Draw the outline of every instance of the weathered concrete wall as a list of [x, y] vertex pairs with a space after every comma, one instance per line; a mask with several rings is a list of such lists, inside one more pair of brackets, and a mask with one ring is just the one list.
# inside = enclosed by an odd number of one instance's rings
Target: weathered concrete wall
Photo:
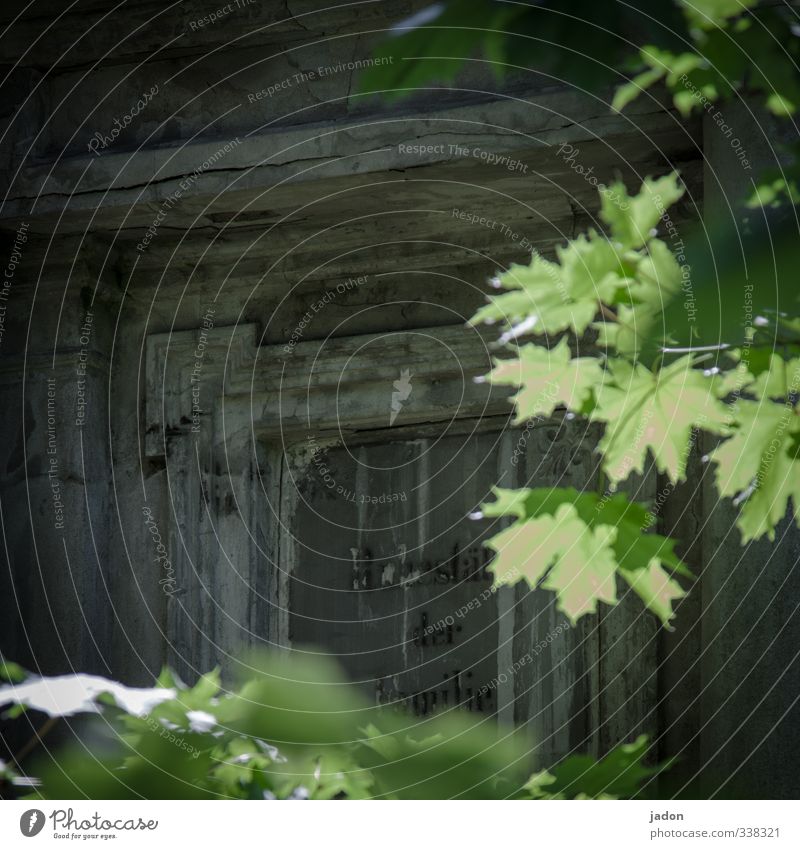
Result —
[[[676, 632], [662, 634], [659, 673], [659, 718], [661, 753], [681, 758], [663, 784], [668, 791], [696, 796], [797, 798], [799, 791], [790, 766], [800, 746], [798, 735], [800, 672], [796, 648], [800, 634], [796, 597], [799, 588], [800, 533], [789, 517], [778, 527], [774, 544], [764, 538], [742, 547], [733, 504], [718, 499], [713, 481], [715, 467], [705, 461], [716, 443], [708, 436], [692, 452], [689, 480], [674, 490], [663, 480], [659, 488], [670, 495], [659, 511], [660, 532], [682, 539], [680, 554], [701, 579], [679, 606]], [[773, 119], [744, 102], [707, 114], [704, 120], [704, 218], [710, 228], [725, 223], [744, 233], [746, 213], [740, 207], [753, 188], [752, 178], [762, 166], [776, 163], [774, 144], [779, 132]], [[747, 313], [759, 299], [722, 282], [722, 295], [741, 311], [742, 322], [755, 317]], [[774, 285], [774, 280], [750, 276], [756, 292]], [[730, 241], [730, 251], [739, 250], [735, 239]]]
[[[393, 440], [438, 439], [450, 420], [502, 419], [508, 408], [468, 380], [486, 368], [487, 348], [460, 328], [488, 292], [487, 278], [498, 268], [553, 246], [596, 222], [597, 190], [558, 150], [567, 141], [601, 182], [619, 173], [632, 186], [651, 173], [679, 167], [690, 191], [672, 218], [679, 224], [703, 210], [704, 190], [699, 122], [682, 122], [656, 99], [644, 98], [619, 117], [599, 98], [549, 87], [532, 76], [512, 76], [503, 87], [471, 67], [451, 90], [421, 92], [395, 106], [358, 95], [356, 73], [341, 64], [363, 59], [388, 24], [425, 3], [387, 2], [319, 13], [312, 2], [243, 4], [211, 26], [196, 25], [213, 3], [136, 4], [122, 17], [105, 2], [87, 2], [75, 13], [53, 3], [53, 15], [23, 17], [22, 49], [3, 61], [20, 64], [12, 76], [2, 163], [7, 174], [0, 223], [11, 251], [20, 225], [29, 233], [12, 285], [1, 346], [4, 408], [2, 513], [10, 572], [4, 572], [2, 651], [49, 672], [74, 667], [145, 683], [167, 661], [189, 678], [252, 645], [285, 646], [299, 626], [302, 604], [289, 611], [291, 573], [303, 578], [321, 568], [294, 552], [301, 537], [347, 548], [348, 534], [332, 536], [297, 504], [305, 486], [287, 474], [309, 432], [349, 448], [385, 428], [393, 382], [405, 366], [416, 372], [415, 393]], [[698, 646], [713, 645], [710, 612], [675, 652], [633, 603], [588, 623], [518, 675], [500, 717], [529, 722], [551, 756], [575, 747], [599, 751], [644, 729], [662, 728], [665, 753], [684, 745], [683, 729], [700, 729], [706, 752], [717, 751], [734, 719], [704, 725], [714, 706], [684, 697], [683, 672], [714, 701], [705, 662], [696, 661]], [[546, 601], [519, 588], [499, 593], [487, 618], [492, 669], [503, 670], [559, 623]], [[577, 483], [593, 474], [585, 457], [571, 466], [543, 429], [527, 445], [526, 470], [548, 481], [567, 470]], [[47, 380], [56, 380], [58, 472], [65, 527], [55, 528], [47, 439]], [[463, 373], [438, 350], [387, 334], [413, 330], [456, 349]], [[470, 511], [486, 493], [488, 478], [472, 486], [453, 514]], [[710, 552], [721, 526], [705, 531], [696, 552]], [[469, 477], [470, 462], [458, 461], [447, 480]], [[709, 577], [684, 606], [705, 603]], [[79, 379], [83, 379], [83, 422], [77, 425]], [[92, 332], [81, 342], [87, 311], [92, 314]], [[353, 354], [373, 344], [371, 359]], [[77, 374], [86, 348], [86, 375]], [[482, 153], [507, 159], [492, 165]]]

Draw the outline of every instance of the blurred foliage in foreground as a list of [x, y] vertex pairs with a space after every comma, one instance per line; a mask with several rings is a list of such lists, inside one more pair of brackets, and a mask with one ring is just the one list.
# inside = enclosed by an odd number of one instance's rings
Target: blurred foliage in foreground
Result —
[[206, 675], [190, 688], [166, 670], [153, 688], [131, 688], [97, 676], [73, 675], [45, 678], [27, 675], [11, 663], [0, 669], [10, 683], [0, 688], [0, 709], [11, 707], [6, 716], [33, 709], [64, 720], [79, 714], [93, 714], [90, 731], [78, 742], [47, 754], [46, 738], [22, 777], [20, 765], [0, 762], [0, 796], [18, 796], [22, 787], [37, 786], [28, 799], [198, 799], [356, 799], [379, 798], [404, 799], [492, 798], [537, 799], [626, 798], [639, 794], [643, 782], [665, 768], [641, 765], [649, 747], [645, 737], [617, 748], [601, 761], [585, 756], [567, 757], [549, 771], [531, 772], [531, 741], [519, 730], [501, 728], [492, 720], [473, 721], [457, 709], [420, 721], [386, 708], [370, 707], [330, 660], [294, 654], [239, 664], [245, 683], [233, 690], [224, 688], [216, 671]]

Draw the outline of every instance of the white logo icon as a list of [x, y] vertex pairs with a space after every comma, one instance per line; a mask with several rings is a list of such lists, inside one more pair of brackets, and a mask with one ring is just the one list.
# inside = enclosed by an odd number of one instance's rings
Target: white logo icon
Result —
[[407, 401], [412, 391], [411, 376], [409, 369], [402, 369], [400, 373], [400, 378], [392, 383], [395, 390], [392, 394], [390, 420], [390, 426], [393, 425], [403, 406], [403, 402]]
[[20, 818], [20, 829], [23, 835], [30, 837], [37, 835], [42, 829], [45, 823], [45, 817], [42, 811], [37, 809], [30, 809], [24, 812]]

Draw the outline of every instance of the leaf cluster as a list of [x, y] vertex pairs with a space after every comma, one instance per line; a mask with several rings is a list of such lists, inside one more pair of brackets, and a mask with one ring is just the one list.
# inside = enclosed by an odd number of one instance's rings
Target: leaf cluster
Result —
[[[497, 553], [491, 568], [496, 576], [515, 574], [532, 586], [554, 592], [560, 609], [572, 620], [619, 600], [619, 578], [667, 625], [673, 617], [673, 603], [685, 594], [674, 576], [690, 576], [674, 552], [675, 541], [652, 533], [646, 505], [632, 502], [616, 488], [627, 480], [657, 471], [674, 486], [686, 479], [689, 455], [703, 433], [720, 443], [710, 454], [718, 496], [731, 498], [740, 509], [737, 522], [744, 542], [766, 535], [771, 539], [789, 509], [800, 525], [800, 416], [797, 405], [800, 394], [800, 321], [786, 313], [731, 330], [730, 342], [699, 349], [677, 347], [670, 316], [686, 295], [681, 268], [666, 242], [658, 237], [658, 227], [667, 210], [684, 193], [676, 174], [671, 174], [656, 180], [648, 178], [633, 197], [621, 183], [601, 190], [601, 215], [608, 233], [589, 232], [557, 250], [555, 261], [535, 255], [528, 266], [513, 266], [494, 280], [499, 290], [471, 321], [500, 323], [503, 353], [486, 379], [493, 384], [519, 387], [514, 399], [517, 423], [563, 412], [599, 424], [603, 432], [597, 444], [599, 472], [609, 488], [595, 493], [562, 488], [495, 491], [497, 501], [482, 506], [484, 516], [511, 516], [514, 522], [486, 543]], [[774, 337], [761, 346], [763, 335], [780, 327], [784, 343], [776, 349]]]

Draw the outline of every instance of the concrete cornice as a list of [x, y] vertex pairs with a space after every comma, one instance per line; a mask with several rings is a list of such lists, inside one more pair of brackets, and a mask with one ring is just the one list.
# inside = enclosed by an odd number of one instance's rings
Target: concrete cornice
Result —
[[[182, 436], [210, 436], [221, 443], [244, 430], [264, 438], [302, 439], [306, 433], [334, 432], [345, 423], [348, 430], [388, 428], [393, 384], [406, 369], [413, 384], [414, 403], [406, 405], [399, 425], [511, 413], [507, 399], [514, 389], [475, 382], [474, 378], [491, 370], [493, 353], [489, 346], [497, 331], [456, 326], [425, 328], [280, 345], [259, 346], [257, 325], [246, 325], [157, 334], [147, 338], [146, 449], [148, 456], [164, 455], [167, 441]], [[213, 410], [220, 421], [214, 423], [208, 413]], [[193, 417], [193, 404], [204, 411]]]
[[[646, 138], [660, 132], [681, 131], [681, 121], [650, 98], [641, 98], [623, 115], [612, 113], [603, 101], [569, 91], [489, 98], [483, 103], [349, 121], [333, 126], [329, 123], [252, 131], [249, 135], [125, 152], [115, 150], [76, 156], [23, 168], [15, 180], [0, 214], [7, 228], [20, 219], [49, 221], [60, 215], [60, 230], [90, 226], [95, 230], [148, 226], [162, 209], [168, 209], [171, 221], [211, 208], [216, 214], [239, 210], [247, 198], [269, 191], [278, 206], [290, 197], [298, 199], [298, 186], [345, 179], [350, 186], [373, 179], [375, 174], [389, 174], [465, 160], [481, 164], [480, 154], [516, 157], [522, 164], [557, 144], [613, 139], [625, 135]], [[468, 150], [467, 154], [454, 152], [455, 145]], [[428, 147], [421, 153], [414, 145]], [[499, 164], [498, 177], [506, 170]]]

